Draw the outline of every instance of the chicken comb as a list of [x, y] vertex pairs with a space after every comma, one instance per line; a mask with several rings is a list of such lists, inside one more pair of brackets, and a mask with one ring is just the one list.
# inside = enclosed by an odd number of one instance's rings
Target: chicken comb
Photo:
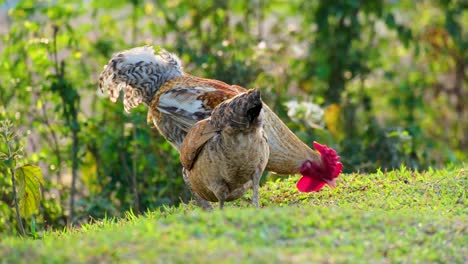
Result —
[[313, 144], [315, 148], [321, 155], [321, 164], [316, 163], [309, 160], [306, 160], [302, 165], [300, 171], [303, 177], [298, 181], [296, 185], [300, 192], [304, 192], [319, 191], [324, 185], [328, 183], [331, 187], [335, 187], [335, 178], [337, 178], [342, 171], [343, 166], [341, 162], [339, 162], [340, 158], [337, 154], [335, 150], [324, 145], [314, 142]]

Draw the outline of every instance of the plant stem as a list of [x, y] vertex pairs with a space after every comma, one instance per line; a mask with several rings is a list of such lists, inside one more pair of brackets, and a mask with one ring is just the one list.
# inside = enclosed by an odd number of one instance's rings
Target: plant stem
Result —
[[12, 177], [12, 185], [14, 200], [16, 215], [16, 217], [20, 227], [21, 233], [24, 237], [26, 235], [25, 231], [20, 214], [19, 209], [18, 200], [16, 190], [15, 169], [10, 168], [10, 172]]
[[138, 21], [138, 12], [137, 14], [138, 3], [139, 2], [135, 1], [133, 3], [132, 21], [132, 40], [131, 40], [133, 45], [135, 45], [137, 39]]
[[137, 162], [138, 158], [137, 153], [137, 139], [136, 128], [136, 124], [133, 124], [132, 130], [133, 134], [133, 149], [132, 170], [132, 185], [134, 194], [135, 204], [136, 213], [140, 213], [140, 205], [137, 181], [136, 176], [137, 178]]
[[[14, 200], [16, 215], [17, 221], [20, 227], [21, 233], [24, 237], [26, 235], [25, 231], [20, 214], [19, 210], [19, 206], [18, 201], [16, 190], [16, 180], [15, 169], [14, 169], [10, 167], [10, 171], [12, 179], [12, 187]], [[8, 137], [5, 137], [8, 150], [8, 154], [10, 161], [13, 157], [10, 144], [10, 143], [7, 138]]]
[[70, 195], [70, 214], [68, 224], [70, 227], [73, 222], [74, 218], [75, 204], [74, 205], [76, 190], [76, 183], [78, 164], [78, 159], [77, 155], [78, 151], [78, 137], [77, 133], [78, 131], [74, 128], [72, 131], [72, 139], [73, 143], [72, 148], [72, 179]]
[[263, 9], [263, 0], [258, 0], [257, 3], [257, 27], [258, 25], [257, 39], [258, 41], [262, 41], [263, 39]]

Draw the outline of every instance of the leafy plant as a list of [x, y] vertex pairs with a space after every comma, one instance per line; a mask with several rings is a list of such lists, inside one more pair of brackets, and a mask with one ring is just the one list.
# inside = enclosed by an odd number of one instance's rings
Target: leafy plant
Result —
[[2, 140], [2, 146], [0, 150], [0, 159], [2, 162], [0, 165], [10, 174], [12, 185], [12, 192], [16, 214], [16, 218], [22, 235], [26, 235], [25, 229], [21, 218], [28, 218], [38, 211], [40, 202], [42, 196], [40, 187], [43, 183], [43, 177], [40, 167], [28, 164], [21, 165], [20, 160], [22, 157], [23, 148], [20, 142], [21, 138], [18, 132], [14, 128], [10, 120], [4, 120], [0, 122], [0, 137]]

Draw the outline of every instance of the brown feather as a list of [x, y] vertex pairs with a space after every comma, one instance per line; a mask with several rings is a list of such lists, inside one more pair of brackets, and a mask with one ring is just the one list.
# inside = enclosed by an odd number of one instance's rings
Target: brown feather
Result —
[[296, 174], [300, 172], [301, 165], [307, 160], [310, 160], [314, 162], [320, 162], [320, 154], [313, 150], [298, 138], [281, 120], [266, 104], [263, 104], [263, 108], [265, 113], [265, 122], [264, 129], [269, 141], [270, 153], [268, 164], [266, 169], [269, 171], [280, 174]]
[[210, 119], [205, 119], [198, 122], [190, 129], [185, 138], [181, 146], [180, 151], [180, 160], [182, 164], [187, 170], [191, 170], [196, 159], [201, 150], [206, 142], [214, 136], [218, 130], [210, 123]]

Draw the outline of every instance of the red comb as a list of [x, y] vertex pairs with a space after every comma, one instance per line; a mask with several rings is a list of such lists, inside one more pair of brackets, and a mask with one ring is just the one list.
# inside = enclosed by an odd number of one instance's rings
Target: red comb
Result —
[[334, 182], [336, 177], [341, 173], [343, 166], [341, 162], [339, 162], [340, 158], [341, 157], [337, 155], [336, 151], [324, 145], [314, 142], [313, 144], [316, 150], [321, 154], [321, 158], [322, 164], [320, 165], [309, 160], [307, 160], [302, 164], [300, 172], [303, 176], [297, 183], [296, 185], [300, 192], [304, 192], [319, 191], [324, 185], [328, 183], [332, 187], [334, 187]]

